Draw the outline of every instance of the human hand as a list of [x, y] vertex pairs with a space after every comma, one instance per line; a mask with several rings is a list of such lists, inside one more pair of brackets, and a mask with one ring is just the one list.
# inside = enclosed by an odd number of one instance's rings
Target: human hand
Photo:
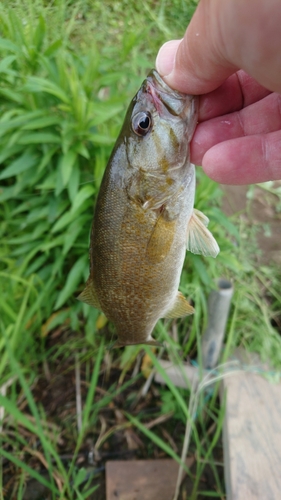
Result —
[[193, 94], [206, 94], [200, 97], [199, 122], [191, 144], [191, 160], [197, 164], [201, 164], [208, 175], [217, 181], [228, 184], [246, 184], [268, 180], [281, 179], [281, 94], [281, 80], [280, 76], [281, 60], [281, 12], [279, 0], [205, 0], [201, 0], [182, 41], [170, 41], [159, 50], [156, 67], [169, 85], [183, 92]]

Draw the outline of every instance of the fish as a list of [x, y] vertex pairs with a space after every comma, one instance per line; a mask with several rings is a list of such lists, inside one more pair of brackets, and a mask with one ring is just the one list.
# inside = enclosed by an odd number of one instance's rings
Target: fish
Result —
[[209, 220], [204, 214], [194, 208], [195, 186], [195, 167], [190, 161], [190, 142], [197, 124], [198, 110], [198, 97], [183, 94], [169, 87], [155, 70], [151, 70], [129, 105], [121, 131], [116, 142], [104, 173], [96, 203], [90, 239], [90, 275], [83, 290], [78, 299], [102, 311], [115, 326], [117, 338], [114, 348], [139, 344], [160, 345], [151, 335], [159, 318], [178, 318], [194, 313], [194, 309], [178, 288], [187, 249], [196, 254], [215, 257], [219, 251], [217, 242], [207, 227]]

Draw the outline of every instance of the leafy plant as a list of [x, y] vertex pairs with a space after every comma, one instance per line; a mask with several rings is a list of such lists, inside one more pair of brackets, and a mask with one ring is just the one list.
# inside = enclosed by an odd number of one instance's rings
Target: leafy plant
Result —
[[[131, 433], [139, 456], [154, 456], [163, 451], [181, 464], [180, 450], [184, 436], [184, 421], [192, 422], [190, 450], [198, 458], [192, 478], [193, 484], [192, 499], [198, 495], [200, 478], [206, 463], [210, 464], [218, 493], [205, 491], [204, 496], [222, 495], [223, 491], [213, 452], [219, 442], [224, 409], [218, 406], [215, 391], [210, 397], [205, 393], [200, 396], [195, 416], [189, 412], [190, 391], [177, 389], [166, 375], [166, 387], [160, 390], [152, 384], [150, 392], [143, 396], [151, 381], [142, 380], [141, 369], [143, 351], [140, 346], [126, 348], [123, 352], [105, 350], [105, 336], [111, 337], [112, 327], [98, 311], [75, 300], [88, 275], [88, 257], [89, 235], [94, 204], [105, 166], [129, 102], [154, 61], [159, 46], [168, 39], [181, 37], [197, 2], [146, 0], [140, 4], [124, 0], [119, 2], [79, 0], [75, 1], [14, 0], [0, 5], [0, 278], [1, 290], [0, 313], [0, 416], [4, 430], [1, 446], [0, 477], [8, 492], [10, 466], [17, 479], [14, 494], [23, 499], [31, 477], [52, 498], [90, 498], [98, 481], [93, 485], [92, 480], [97, 470], [79, 462], [89, 439], [97, 457], [108, 449], [115, 449], [116, 439], [122, 435], [124, 449], [129, 446]], [[275, 380], [276, 370], [280, 370], [280, 271], [264, 265], [257, 268], [254, 258], [258, 251], [254, 240], [256, 228], [249, 225], [243, 216], [228, 219], [221, 209], [223, 190], [197, 168], [196, 206], [210, 218], [210, 227], [222, 250], [216, 261], [187, 253], [180, 286], [182, 292], [194, 302], [196, 315], [176, 322], [160, 321], [156, 328], [157, 335], [169, 345], [164, 355], [180, 363], [187, 358], [200, 359], [200, 337], [207, 324], [207, 297], [217, 278], [223, 276], [234, 281], [235, 290], [223, 358], [225, 360], [237, 344], [258, 353], [274, 365], [270, 377]], [[63, 399], [52, 414], [46, 392], [52, 394], [53, 386], [59, 389]], [[77, 372], [81, 375], [81, 427], [77, 429], [77, 417], [75, 385], [79, 382]], [[160, 362], [150, 348], [145, 349], [151, 360], [150, 370], [161, 370]], [[263, 189], [278, 196], [276, 207], [280, 210], [280, 189], [266, 183]], [[168, 416], [172, 423], [152, 429], [152, 420]], [[177, 443], [167, 440], [170, 430], [179, 424]], [[64, 392], [69, 382], [71, 398]]]

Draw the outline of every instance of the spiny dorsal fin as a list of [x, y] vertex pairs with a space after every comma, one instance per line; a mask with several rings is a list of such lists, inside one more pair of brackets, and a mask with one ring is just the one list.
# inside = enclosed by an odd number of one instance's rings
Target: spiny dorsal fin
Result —
[[92, 280], [88, 278], [85, 288], [80, 294], [77, 298], [79, 300], [83, 302], [96, 308], [101, 309]]
[[178, 291], [176, 298], [172, 307], [166, 314], [165, 312], [165, 318], [177, 318], [186, 316], [194, 313], [194, 308], [190, 305], [186, 299], [180, 291]]
[[187, 250], [188, 250], [195, 254], [201, 254], [205, 256], [209, 256], [216, 257], [220, 250], [218, 245], [215, 239], [212, 234], [207, 228], [209, 220], [203, 213], [198, 210], [194, 209], [191, 217], [188, 224], [187, 231]]

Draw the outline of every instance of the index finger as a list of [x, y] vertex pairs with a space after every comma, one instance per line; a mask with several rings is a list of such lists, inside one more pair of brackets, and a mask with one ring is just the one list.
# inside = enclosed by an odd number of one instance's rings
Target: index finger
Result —
[[199, 122], [205, 121], [215, 117], [224, 115], [233, 112], [238, 111], [262, 99], [272, 92], [262, 86], [246, 73], [242, 69], [231, 76], [218, 88], [211, 92], [200, 97], [199, 114]]

